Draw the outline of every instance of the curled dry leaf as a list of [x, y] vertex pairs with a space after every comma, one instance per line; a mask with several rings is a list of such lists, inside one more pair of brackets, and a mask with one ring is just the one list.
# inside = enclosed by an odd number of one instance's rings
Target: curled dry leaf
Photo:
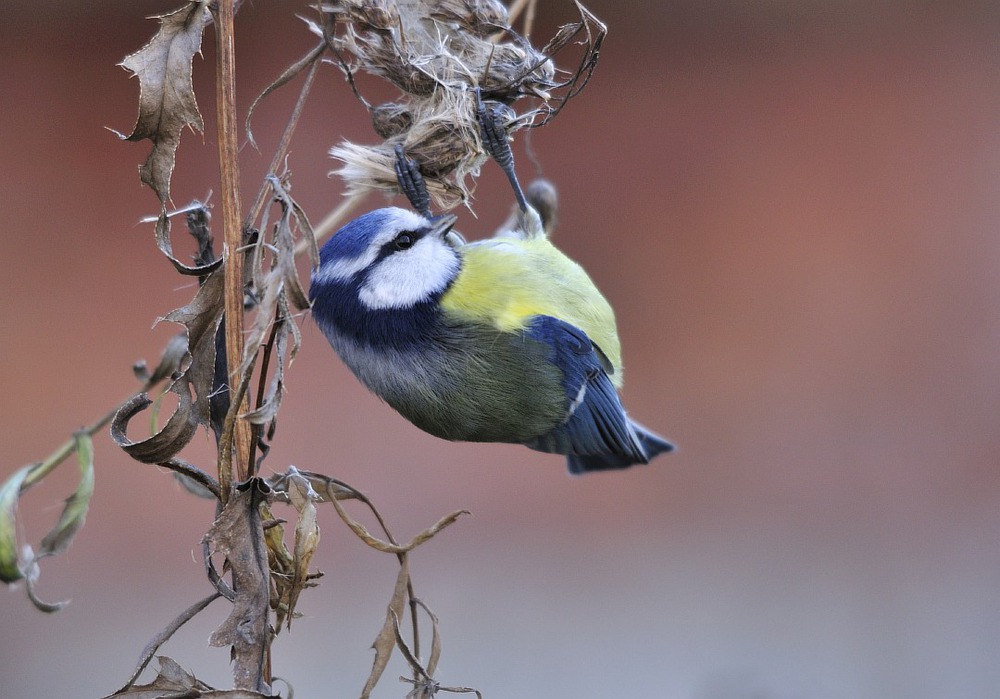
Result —
[[159, 31], [142, 49], [126, 57], [120, 64], [140, 80], [139, 112], [133, 131], [127, 136], [118, 134], [121, 138], [134, 141], [150, 139], [153, 147], [145, 162], [140, 167], [140, 179], [153, 189], [164, 206], [170, 199], [170, 178], [174, 168], [175, 154], [183, 129], [187, 126], [202, 132], [203, 120], [197, 106], [192, 83], [192, 63], [194, 55], [200, 51], [203, 30], [210, 18], [207, 1], [188, 2], [173, 12], [157, 17], [160, 23]]
[[234, 684], [237, 688], [257, 692], [270, 692], [262, 675], [264, 655], [268, 646], [269, 571], [266, 547], [263, 537], [259, 503], [268, 487], [260, 479], [252, 479], [231, 496], [204, 539], [211, 552], [227, 559], [233, 580], [232, 587], [236, 594], [231, 613], [210, 637], [210, 646], [232, 646]]
[[[209, 426], [211, 417], [210, 401], [215, 381], [216, 335], [222, 316], [223, 275], [219, 271], [209, 274], [190, 304], [168, 314], [165, 319], [186, 326], [188, 362], [181, 362], [181, 370], [167, 390], [177, 394], [178, 406], [163, 428], [148, 438], [133, 443], [127, 435], [127, 427], [132, 418], [153, 403], [146, 393], [140, 393], [122, 405], [112, 421], [111, 434], [116, 443], [135, 459], [145, 463], [160, 463], [169, 461], [192, 439], [199, 425]], [[170, 354], [177, 353], [175, 347]]]

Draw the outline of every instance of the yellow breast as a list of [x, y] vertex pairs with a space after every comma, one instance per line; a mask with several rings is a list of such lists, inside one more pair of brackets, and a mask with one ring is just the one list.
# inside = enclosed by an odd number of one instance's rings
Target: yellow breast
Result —
[[615, 369], [611, 377], [614, 384], [620, 387], [622, 376], [620, 350], [613, 310], [582, 267], [565, 256], [545, 238], [522, 240], [510, 238], [494, 238], [462, 246], [459, 250], [462, 257], [462, 270], [442, 299], [443, 310], [460, 318], [492, 323], [501, 331], [513, 331], [524, 327], [533, 315], [546, 315], [558, 318], [582, 329], [600, 349]]

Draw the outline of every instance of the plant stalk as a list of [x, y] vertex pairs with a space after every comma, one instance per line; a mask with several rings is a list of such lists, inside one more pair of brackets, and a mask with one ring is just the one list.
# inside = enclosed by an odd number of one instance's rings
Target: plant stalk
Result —
[[[241, 214], [237, 141], [239, 130], [236, 117], [235, 95], [234, 0], [219, 0], [215, 16], [217, 53], [217, 135], [222, 191], [223, 249], [225, 277], [224, 304], [226, 323], [226, 351], [230, 390], [237, 384], [243, 356], [243, 340], [244, 292]], [[251, 435], [248, 423], [237, 417], [232, 451], [222, 446], [219, 456], [219, 482], [223, 505], [228, 499], [233, 481], [232, 462], [235, 457], [237, 480], [241, 481], [247, 477]], [[245, 395], [230, 408], [236, 410], [238, 415], [247, 412], [247, 401]]]

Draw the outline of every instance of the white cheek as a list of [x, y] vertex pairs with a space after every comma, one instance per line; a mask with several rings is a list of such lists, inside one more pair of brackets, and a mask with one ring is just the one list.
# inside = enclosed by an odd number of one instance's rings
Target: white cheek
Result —
[[433, 294], [443, 291], [458, 271], [459, 263], [454, 250], [436, 238], [423, 238], [411, 249], [390, 255], [373, 268], [359, 291], [359, 298], [369, 309], [378, 310], [409, 307], [426, 300]]

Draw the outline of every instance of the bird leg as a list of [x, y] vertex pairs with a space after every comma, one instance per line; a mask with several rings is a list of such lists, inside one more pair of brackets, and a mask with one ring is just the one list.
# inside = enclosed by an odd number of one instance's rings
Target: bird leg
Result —
[[476, 87], [477, 114], [483, 146], [486, 151], [499, 165], [509, 180], [514, 191], [515, 197], [522, 212], [527, 212], [528, 206], [524, 194], [515, 174], [513, 153], [509, 143], [507, 133], [502, 123], [500, 107], [504, 106], [494, 102], [487, 103], [482, 100], [481, 89]]
[[425, 181], [416, 162], [412, 159], [406, 156], [402, 144], [396, 144], [395, 149], [395, 170], [398, 184], [412, 206], [416, 211], [427, 218], [431, 218], [430, 205], [430, 198]]

